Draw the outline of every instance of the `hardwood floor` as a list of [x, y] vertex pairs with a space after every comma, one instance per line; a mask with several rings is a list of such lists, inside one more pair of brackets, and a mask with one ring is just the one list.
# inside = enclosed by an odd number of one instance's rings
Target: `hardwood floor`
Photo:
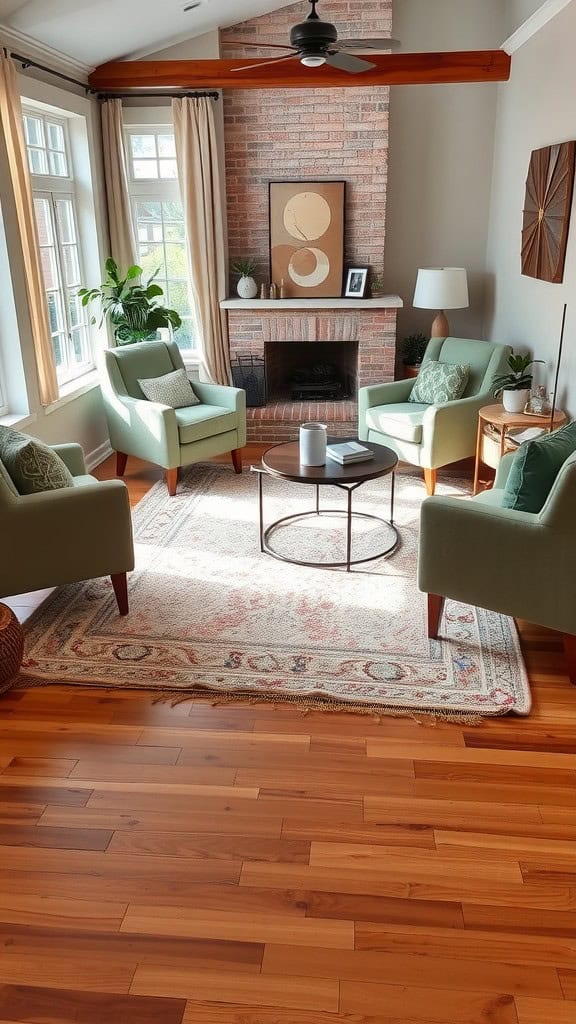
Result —
[[[560, 643], [556, 635], [522, 624], [522, 636], [534, 694], [534, 709], [529, 719], [501, 718], [475, 728], [294, 709], [269, 705], [212, 705], [209, 700], [172, 706], [141, 693], [97, 692], [54, 687], [8, 693], [0, 699], [0, 1021], [57, 1024], [454, 1024], [576, 1024], [576, 691], [569, 685]], [[161, 474], [129, 459], [125, 479], [135, 503]], [[110, 459], [97, 475], [114, 475]]]

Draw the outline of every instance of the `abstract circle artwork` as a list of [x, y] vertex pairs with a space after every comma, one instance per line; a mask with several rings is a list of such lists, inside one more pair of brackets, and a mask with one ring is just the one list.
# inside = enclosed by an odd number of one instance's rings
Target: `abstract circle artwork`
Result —
[[271, 280], [278, 285], [282, 282], [285, 297], [340, 297], [342, 292], [344, 248], [344, 209], [345, 181], [307, 182], [270, 182], [270, 262]]

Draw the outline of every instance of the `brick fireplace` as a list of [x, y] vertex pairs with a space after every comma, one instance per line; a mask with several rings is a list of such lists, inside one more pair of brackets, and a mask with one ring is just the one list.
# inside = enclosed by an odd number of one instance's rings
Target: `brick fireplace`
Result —
[[[231, 261], [250, 256], [256, 261], [258, 283], [269, 280], [268, 187], [269, 180], [346, 179], [345, 260], [348, 265], [369, 266], [382, 275], [384, 260], [388, 158], [389, 88], [242, 90], [240, 73], [237, 89], [224, 91], [225, 164], [229, 253]], [[397, 296], [382, 300], [281, 300], [274, 302], [227, 300], [223, 306], [227, 309], [231, 354], [266, 357], [266, 348], [278, 343], [349, 343], [357, 351], [355, 387], [394, 379]], [[274, 442], [296, 437], [298, 424], [307, 418], [326, 422], [334, 435], [346, 436], [357, 432], [357, 409], [355, 393], [339, 401], [294, 401], [288, 396], [273, 395], [267, 407], [248, 409], [248, 439]], [[242, 44], [286, 43], [292, 26], [310, 13], [308, 0], [301, 1], [222, 31], [221, 38], [226, 45], [225, 57], [255, 57], [259, 52]], [[323, 14], [336, 24], [341, 38], [390, 35], [392, 16], [392, 0], [361, 4], [358, 0], [327, 0]], [[262, 50], [263, 57], [279, 52]], [[234, 293], [235, 278], [231, 280], [230, 294]]]
[[[265, 360], [274, 346], [301, 345], [313, 342], [327, 345], [325, 363], [333, 362], [336, 343], [349, 346], [354, 358], [349, 358], [348, 365], [354, 363], [356, 379], [352, 394], [342, 400], [298, 399], [288, 394], [280, 395], [273, 378], [269, 400], [265, 406], [247, 409], [248, 441], [279, 442], [295, 438], [300, 423], [309, 420], [325, 422], [333, 435], [345, 437], [357, 433], [357, 387], [393, 380], [396, 348], [396, 316], [401, 300], [393, 295], [387, 298], [352, 302], [344, 300], [310, 300], [304, 305], [296, 300], [274, 301], [228, 300], [222, 304], [227, 311], [231, 356], [255, 356]], [[314, 360], [318, 350], [315, 345]]]

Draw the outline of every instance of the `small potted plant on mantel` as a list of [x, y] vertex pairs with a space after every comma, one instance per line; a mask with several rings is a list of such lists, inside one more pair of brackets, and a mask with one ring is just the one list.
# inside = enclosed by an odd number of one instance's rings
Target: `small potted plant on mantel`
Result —
[[405, 338], [403, 342], [403, 352], [404, 378], [412, 378], [418, 375], [429, 339], [423, 333], [415, 333]]
[[498, 376], [494, 382], [494, 394], [496, 398], [501, 395], [504, 408], [509, 413], [519, 413], [523, 412], [531, 392], [533, 377], [528, 371], [534, 363], [542, 363], [544, 360], [532, 360], [529, 354], [516, 354], [512, 351], [507, 361], [511, 372]]
[[241, 258], [231, 264], [231, 269], [239, 278], [237, 285], [237, 292], [240, 298], [245, 299], [251, 299], [256, 297], [258, 291], [256, 282], [253, 276], [256, 270], [256, 261], [252, 258]]

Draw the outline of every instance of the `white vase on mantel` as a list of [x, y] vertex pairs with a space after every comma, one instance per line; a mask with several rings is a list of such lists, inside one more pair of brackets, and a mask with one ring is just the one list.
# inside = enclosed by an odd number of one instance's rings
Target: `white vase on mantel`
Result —
[[531, 393], [530, 389], [521, 389], [517, 390], [507, 389], [502, 390], [502, 398], [504, 409], [508, 412], [514, 414], [523, 413]]
[[243, 299], [252, 299], [256, 297], [258, 292], [256, 281], [250, 276], [241, 276], [238, 282], [237, 289], [239, 297]]

